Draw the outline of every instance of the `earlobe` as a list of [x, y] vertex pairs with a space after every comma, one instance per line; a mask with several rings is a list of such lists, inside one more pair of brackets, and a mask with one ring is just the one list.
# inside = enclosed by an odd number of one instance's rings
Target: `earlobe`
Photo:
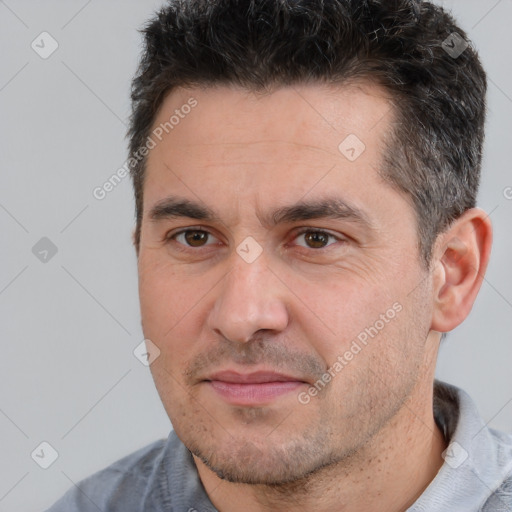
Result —
[[478, 207], [467, 211], [451, 225], [449, 229], [439, 236], [435, 257], [436, 261], [433, 283], [434, 303], [433, 315], [431, 328], [439, 332], [448, 332], [455, 328], [469, 315], [481, 285], [488, 264], [492, 242], [492, 226], [487, 214]]

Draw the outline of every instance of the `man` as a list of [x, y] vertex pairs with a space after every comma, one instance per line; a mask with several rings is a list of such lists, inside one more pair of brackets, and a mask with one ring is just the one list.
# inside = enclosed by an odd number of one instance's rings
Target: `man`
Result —
[[172, 0], [145, 28], [145, 48], [132, 91], [133, 112], [129, 134], [137, 216], [134, 243], [137, 250], [142, 321], [154, 381], [174, 428], [167, 441], [159, 441], [115, 463], [71, 489], [50, 511], [356, 511], [512, 511], [512, 436], [488, 429], [465, 392], [433, 379], [440, 338], [467, 318], [481, 285], [490, 254], [492, 231], [488, 216], [475, 206], [481, 164], [486, 86], [485, 73], [465, 34], [444, 10], [427, 2], [404, 0], [245, 0]]

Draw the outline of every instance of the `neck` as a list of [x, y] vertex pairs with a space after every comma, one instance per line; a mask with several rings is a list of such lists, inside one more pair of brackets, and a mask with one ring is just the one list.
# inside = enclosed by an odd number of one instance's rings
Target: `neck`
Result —
[[[412, 505], [435, 477], [443, 462], [441, 454], [447, 446], [434, 420], [433, 413], [432, 387], [421, 386], [413, 395], [424, 393], [420, 401], [411, 398], [391, 421], [362, 448], [349, 459], [324, 468], [302, 480], [278, 487], [262, 485], [237, 484], [222, 480], [198, 459], [194, 458], [201, 480], [211, 501], [220, 512], [234, 512], [242, 509], [248, 512], [266, 512], [290, 509], [302, 512], [319, 512], [330, 511], [354, 512], [362, 510], [384, 512], [402, 512]], [[425, 404], [421, 410], [411, 404]]]

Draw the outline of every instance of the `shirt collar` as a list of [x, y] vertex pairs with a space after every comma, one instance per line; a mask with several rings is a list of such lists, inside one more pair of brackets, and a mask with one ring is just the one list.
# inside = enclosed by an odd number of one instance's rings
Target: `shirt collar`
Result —
[[510, 438], [489, 428], [480, 416], [472, 399], [462, 390], [454, 386], [436, 380], [434, 384], [434, 415], [436, 423], [449, 444], [443, 455], [445, 462], [434, 479], [408, 512], [423, 512], [437, 510], [450, 510], [450, 512], [468, 512], [480, 510], [490, 496], [501, 484], [512, 469], [512, 447]]

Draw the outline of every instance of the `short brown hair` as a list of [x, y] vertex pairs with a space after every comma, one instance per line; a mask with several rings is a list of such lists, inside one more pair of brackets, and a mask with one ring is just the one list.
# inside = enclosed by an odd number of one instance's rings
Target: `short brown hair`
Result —
[[[486, 76], [475, 50], [468, 44], [466, 34], [444, 9], [431, 3], [411, 0], [172, 0], [143, 29], [145, 44], [138, 71], [132, 83], [132, 113], [128, 135], [132, 155], [145, 144], [164, 97], [176, 87], [235, 84], [252, 91], [269, 91], [276, 86], [320, 82], [336, 83], [355, 78], [375, 80], [390, 93], [396, 108], [396, 117], [381, 174], [390, 183], [410, 196], [417, 214], [419, 251], [428, 267], [435, 238], [466, 210], [475, 206], [480, 177], [485, 116]], [[136, 206], [136, 228], [134, 240], [138, 252], [143, 206], [143, 192], [146, 158], [140, 158], [130, 169], [133, 180]]]

